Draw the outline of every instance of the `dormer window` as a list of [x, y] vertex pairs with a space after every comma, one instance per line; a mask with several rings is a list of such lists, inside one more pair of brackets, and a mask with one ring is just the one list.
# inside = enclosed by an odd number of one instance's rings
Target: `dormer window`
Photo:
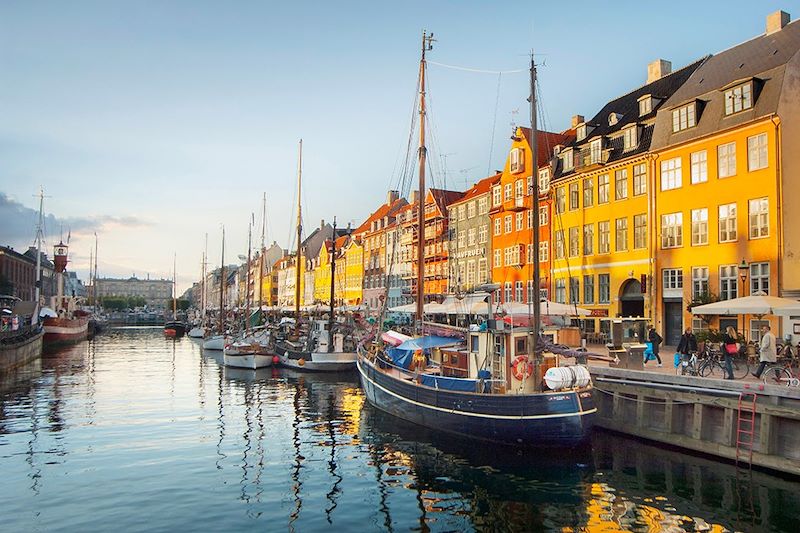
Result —
[[562, 160], [563, 168], [564, 171], [569, 171], [573, 170], [574, 166], [573, 156], [573, 152], [572, 147], [563, 151], [560, 156]]
[[618, 113], [614, 112], [613, 112], [609, 114], [608, 121], [609, 126], [613, 126], [617, 124], [622, 117], [622, 115]]
[[576, 132], [576, 136], [578, 141], [580, 141], [586, 138], [587, 134], [587, 127], [585, 123], [578, 125]]
[[748, 109], [752, 108], [753, 102], [752, 80], [745, 83], [731, 88], [724, 92], [725, 106], [725, 114], [730, 115]]
[[648, 94], [643, 96], [638, 100], [639, 104], [639, 116], [641, 117], [646, 115], [652, 112], [653, 100], [652, 96]]
[[696, 102], [691, 103], [680, 107], [673, 110], [673, 132], [678, 132], [696, 126]]
[[591, 141], [590, 146], [590, 164], [600, 163], [602, 154], [602, 138], [598, 138]]
[[636, 124], [626, 127], [623, 131], [624, 151], [635, 149], [638, 144], [637, 134], [638, 126]]
[[521, 148], [515, 148], [511, 150], [510, 159], [510, 171], [513, 173], [519, 173], [524, 171], [524, 150]]
[[555, 157], [559, 156], [563, 148], [563, 145], [559, 145], [561, 144], [554, 146], [553, 151], [553, 156]]

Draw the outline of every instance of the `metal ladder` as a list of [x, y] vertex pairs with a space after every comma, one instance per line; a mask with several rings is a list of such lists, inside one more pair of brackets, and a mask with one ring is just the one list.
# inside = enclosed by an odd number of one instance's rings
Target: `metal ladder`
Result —
[[739, 394], [738, 406], [736, 437], [736, 465], [739, 466], [740, 462], [746, 462], [749, 468], [752, 468], [752, 459], [755, 429], [755, 424], [757, 393], [746, 391]]

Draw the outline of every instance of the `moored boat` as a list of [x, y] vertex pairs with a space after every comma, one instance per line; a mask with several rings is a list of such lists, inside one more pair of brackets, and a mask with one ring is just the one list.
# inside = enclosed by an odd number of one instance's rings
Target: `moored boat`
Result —
[[38, 305], [34, 302], [22, 302], [17, 297], [0, 295], [0, 312], [1, 316], [0, 333], [0, 373], [7, 371], [39, 358], [42, 352], [42, 345], [43, 331], [40, 323], [35, 320], [38, 314]]
[[60, 344], [77, 342], [86, 339], [88, 335], [88, 330], [89, 316], [75, 316], [70, 318], [66, 317], [47, 317], [43, 319], [43, 327], [44, 335], [43, 340], [46, 345]]

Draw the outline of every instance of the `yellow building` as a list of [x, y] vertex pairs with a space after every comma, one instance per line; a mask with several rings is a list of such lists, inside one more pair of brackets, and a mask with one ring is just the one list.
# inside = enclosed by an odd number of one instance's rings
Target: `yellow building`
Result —
[[343, 264], [345, 275], [344, 289], [342, 301], [348, 305], [360, 305], [363, 301], [363, 291], [364, 269], [363, 259], [364, 255], [363, 246], [360, 240], [349, 238], [344, 245], [342, 252]]
[[[704, 297], [727, 299], [762, 292], [775, 296], [799, 296], [800, 274], [794, 254], [781, 252], [796, 249], [800, 241], [798, 218], [782, 208], [790, 190], [798, 191], [796, 151], [791, 149], [797, 141], [800, 106], [797, 89], [789, 89], [791, 82], [800, 84], [800, 23], [788, 24], [788, 15], [779, 12], [768, 17], [767, 33], [706, 59], [683, 86], [660, 108], [653, 137], [655, 188], [655, 237], [657, 249], [656, 305], [654, 318], [668, 345], [676, 343], [684, 327], [705, 328], [709, 325], [688, 312], [689, 303]], [[756, 317], [729, 316], [712, 319], [710, 326], [715, 329], [731, 325], [748, 338], [759, 339], [758, 328], [764, 323]], [[773, 331], [778, 337], [782, 333], [777, 320], [772, 318]]]
[[669, 96], [685, 82], [698, 66], [698, 62], [671, 73], [669, 62], [660, 60], [648, 65], [648, 82], [641, 87], [609, 102], [588, 122], [580, 116], [573, 117], [574, 141], [555, 150], [557, 158], [550, 184], [552, 198], [551, 243], [553, 300], [589, 309], [592, 315], [585, 322], [586, 331], [598, 331], [607, 323], [594, 317], [634, 316], [650, 316], [652, 307], [645, 298], [653, 266], [652, 240], [647, 229], [652, 227], [649, 199], [651, 175], [649, 149], [657, 111]]

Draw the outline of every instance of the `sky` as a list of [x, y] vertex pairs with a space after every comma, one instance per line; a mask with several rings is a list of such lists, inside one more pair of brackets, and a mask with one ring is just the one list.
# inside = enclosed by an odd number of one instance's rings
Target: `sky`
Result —
[[539, 127], [561, 132], [576, 113], [591, 117], [609, 100], [643, 85], [648, 63], [660, 57], [671, 61], [674, 69], [763, 33], [767, 14], [780, 9], [800, 17], [800, 0], [673, 2], [659, 6], [634, 1], [582, 2], [399, 1], [395, 2], [147, 1], [69, 1], [6, 0], [0, 4], [0, 243], [23, 251], [34, 242], [40, 186], [44, 192], [47, 251], [69, 233], [71, 268], [84, 280], [97, 233], [100, 277], [171, 277], [175, 255], [179, 292], [199, 278], [207, 234], [209, 268], [219, 264], [222, 226], [226, 229], [226, 264], [247, 253], [248, 223], [254, 219], [253, 242], [260, 242], [262, 195], [267, 194], [267, 241], [293, 247], [299, 139], [303, 139], [302, 211], [306, 235], [323, 220], [356, 226], [385, 200], [387, 190], [400, 187], [416, 89], [422, 30], [435, 32], [434, 48], [428, 55], [429, 148], [433, 185], [461, 191], [505, 164], [513, 125], [528, 125], [529, 57], [535, 51], [543, 110]]

